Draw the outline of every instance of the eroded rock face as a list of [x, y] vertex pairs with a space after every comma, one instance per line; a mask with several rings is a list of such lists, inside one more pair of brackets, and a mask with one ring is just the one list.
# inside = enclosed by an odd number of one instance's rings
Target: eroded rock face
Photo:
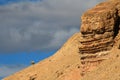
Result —
[[117, 35], [118, 37], [119, 29], [119, 25], [120, 21], [119, 11], [118, 5], [119, 1], [117, 2], [116, 3], [112, 0], [113, 1], [110, 1], [98, 4], [98, 5], [84, 13], [82, 17], [82, 23], [80, 31], [81, 31], [81, 39], [80, 43], [79, 50], [81, 54], [82, 73], [83, 75], [86, 72], [90, 71], [104, 60], [107, 59], [107, 55], [109, 54], [108, 50], [109, 52], [117, 41], [116, 40]]
[[[85, 12], [82, 16], [82, 23], [81, 27], [80, 32], [75, 34], [64, 44], [62, 48], [55, 53], [56, 54], [52, 56], [47, 59], [46, 59], [23, 70], [10, 76], [5, 78], [4, 80], [80, 80], [84, 79], [82, 80], [116, 80], [120, 79], [119, 77], [115, 79], [114, 78], [114, 77], [111, 79], [111, 76], [108, 77], [110, 78], [100, 78], [103, 77], [103, 72], [101, 72], [101, 76], [98, 78], [99, 75], [93, 79], [89, 79], [92, 77], [97, 75], [90, 76], [89, 78], [85, 79], [84, 78], [87, 74], [85, 73], [92, 71], [93, 69], [94, 71], [96, 67], [105, 60], [110, 58], [109, 64], [105, 69], [103, 65], [103, 71], [112, 69], [113, 67], [108, 68], [111, 63], [112, 60], [113, 59], [108, 56], [112, 54], [110, 53], [115, 53], [117, 52], [111, 51], [112, 47], [116, 47], [120, 49], [120, 5], [120, 0], [110, 0], [106, 2], [104, 2], [99, 4], [93, 8]], [[120, 65], [117, 63], [116, 63], [118, 67], [115, 71], [110, 71], [114, 74], [111, 75], [117, 74], [115, 73], [120, 73], [120, 71], [118, 72], [117, 72], [119, 68]], [[117, 57], [119, 57], [118, 53], [120, 52], [120, 50], [118, 51], [117, 54], [117, 56], [115, 55]], [[117, 62], [120, 58], [117, 60], [113, 60]], [[107, 71], [106, 74], [107, 76]], [[82, 76], [85, 75], [84, 77]], [[80, 74], [81, 72], [81, 76]]]

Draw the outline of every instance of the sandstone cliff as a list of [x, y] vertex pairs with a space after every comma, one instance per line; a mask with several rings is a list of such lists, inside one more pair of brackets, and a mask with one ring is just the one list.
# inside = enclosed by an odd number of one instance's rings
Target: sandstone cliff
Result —
[[109, 2], [106, 2], [99, 4], [95, 7], [89, 10], [83, 14], [82, 18], [82, 22], [81, 29], [82, 39], [80, 40], [81, 44], [79, 48], [81, 55], [81, 62], [83, 66], [83, 70], [82, 68], [83, 73], [87, 72], [88, 71], [92, 71], [90, 70], [94, 68], [92, 67], [95, 67], [101, 63], [102, 61], [107, 59], [111, 49], [112, 49], [115, 43], [115, 39], [118, 34], [119, 30], [119, 18], [118, 9], [117, 9], [112, 1], [107, 1]]
[[119, 65], [120, 57], [120, 0], [111, 0], [104, 2], [97, 5], [93, 8], [87, 11], [83, 14], [81, 18], [82, 20], [82, 24], [80, 28], [80, 32], [75, 34], [63, 45], [61, 49], [57, 51], [54, 55], [40, 62], [25, 69], [10, 76], [5, 78], [4, 80], [120, 80], [120, 63]]

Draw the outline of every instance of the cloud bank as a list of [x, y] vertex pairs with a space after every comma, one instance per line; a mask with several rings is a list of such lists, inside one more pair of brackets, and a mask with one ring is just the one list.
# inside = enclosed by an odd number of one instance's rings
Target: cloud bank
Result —
[[83, 12], [89, 8], [93, 7], [93, 6], [102, 1], [102, 0], [59, 0], [42, 0], [44, 1], [34, 2], [22, 2], [5, 5], [0, 6], [0, 53], [25, 51], [30, 51], [39, 50], [43, 51], [52, 50], [57, 50], [70, 36], [79, 31], [80, 21], [80, 17]]

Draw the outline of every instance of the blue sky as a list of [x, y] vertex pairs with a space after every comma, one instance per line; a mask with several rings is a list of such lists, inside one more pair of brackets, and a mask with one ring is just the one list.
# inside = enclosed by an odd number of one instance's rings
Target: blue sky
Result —
[[56, 51], [49, 52], [45, 52], [36, 51], [32, 52], [24, 52], [18, 53], [4, 54], [0, 54], [0, 63], [2, 64], [6, 64], [6, 65], [10, 64], [8, 65], [15, 64], [23, 64], [30, 65], [30, 63], [32, 60], [36, 62], [40, 62], [39, 61], [44, 59], [44, 58], [48, 57], [54, 53]]
[[77, 32], [79, 32], [80, 24], [81, 22], [80, 17], [85, 10], [92, 7], [96, 4], [102, 1], [103, 0], [88, 0], [90, 1], [82, 0], [0, 0], [0, 78], [6, 77], [7, 76], [26, 67], [30, 65], [30, 61], [35, 61], [36, 63], [54, 54], [67, 40], [70, 36]]
[[37, 1], [42, 1], [40, 0], [0, 0], [0, 5], [5, 5], [10, 3], [14, 3], [26, 1], [36, 2]]
[[[4, 77], [17, 71], [22, 69], [23, 68], [28, 67], [26, 66], [32, 65], [30, 63], [31, 61], [35, 61], [35, 63], [39, 62], [41, 60], [45, 59], [45, 58], [50, 56], [54, 54], [52, 53], [55, 53], [55, 51], [54, 50], [47, 52], [48, 51], [41, 52], [43, 51], [36, 51], [24, 52], [20, 51], [22, 52], [6, 52], [8, 53], [1, 52], [0, 55], [0, 66], [8, 67], [2, 70], [1, 68], [0, 70], [0, 80]], [[18, 2], [22, 2], [19, 0], [0, 0], [0, 5], [3, 6], [1, 5], [6, 5]], [[10, 69], [14, 68], [14, 66], [16, 66], [18, 65], [18, 68], [21, 64], [21, 67], [17, 69], [12, 71], [8, 69]], [[8, 70], [8, 71], [5, 72], [7, 72], [10, 74], [5, 73], [5, 75], [3, 70]], [[29, 0], [32, 2], [39, 1], [37, 0]], [[9, 70], [11, 72], [8, 72]]]
[[20, 70], [30, 65], [31, 65], [31, 61], [34, 61], [36, 63], [46, 58], [47, 57], [52, 56], [50, 55], [54, 55], [52, 54], [56, 52], [55, 51], [47, 52], [35, 51], [33, 52], [24, 52], [18, 53], [4, 54], [0, 54], [0, 67], [1, 65], [0, 69], [1, 67], [0, 72], [0, 80], [4, 77], [14, 73], [15, 72]]

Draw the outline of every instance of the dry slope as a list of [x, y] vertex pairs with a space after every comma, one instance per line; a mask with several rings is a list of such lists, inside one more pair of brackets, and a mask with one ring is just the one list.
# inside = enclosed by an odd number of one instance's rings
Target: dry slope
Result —
[[63, 46], [57, 53], [56, 51], [56, 54], [49, 58], [40, 62], [25, 69], [10, 76], [4, 79], [5, 80], [62, 80], [60, 79], [65, 80], [74, 80], [74, 79], [78, 80], [80, 77], [79, 73], [80, 74], [79, 70], [80, 66], [80, 59], [78, 46], [80, 37], [80, 33], [77, 33], [73, 35]]
[[54, 55], [42, 61], [23, 70], [5, 78], [4, 80], [120, 80], [120, 65], [119, 63], [120, 59], [119, 55], [120, 57], [120, 0], [110, 0], [105, 2], [104, 2], [97, 5], [93, 8], [85, 12], [82, 16], [82, 23], [81, 27], [80, 32], [75, 34], [63, 45], [61, 49], [57, 51]]

